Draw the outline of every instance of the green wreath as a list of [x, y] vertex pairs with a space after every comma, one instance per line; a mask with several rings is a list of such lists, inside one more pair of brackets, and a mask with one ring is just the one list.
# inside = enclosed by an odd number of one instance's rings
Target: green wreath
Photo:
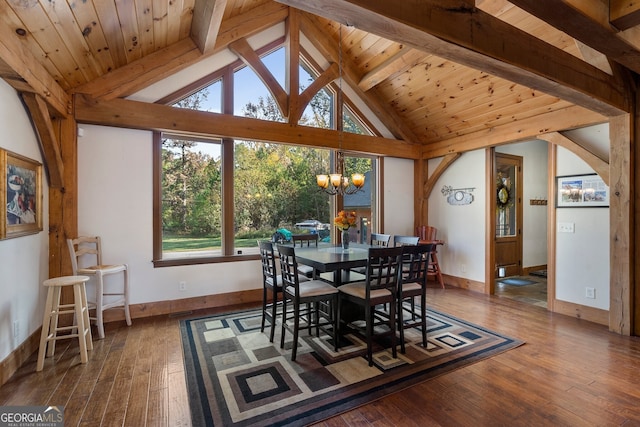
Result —
[[500, 180], [497, 185], [496, 199], [497, 209], [503, 210], [508, 207], [510, 207], [513, 203], [512, 196], [509, 188]]

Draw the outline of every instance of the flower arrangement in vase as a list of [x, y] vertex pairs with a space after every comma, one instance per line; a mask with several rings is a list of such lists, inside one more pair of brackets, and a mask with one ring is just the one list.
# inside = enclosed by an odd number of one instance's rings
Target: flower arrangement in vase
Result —
[[348, 232], [349, 228], [354, 227], [356, 224], [357, 219], [356, 212], [352, 212], [340, 211], [333, 221], [334, 225], [340, 230], [342, 231], [342, 245], [343, 249], [349, 249], [349, 236]]

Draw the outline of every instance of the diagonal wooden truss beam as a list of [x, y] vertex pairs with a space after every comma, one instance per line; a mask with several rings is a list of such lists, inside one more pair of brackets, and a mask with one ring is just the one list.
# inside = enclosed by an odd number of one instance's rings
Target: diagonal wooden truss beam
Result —
[[241, 38], [228, 45], [229, 49], [239, 57], [247, 66], [251, 68], [265, 85], [273, 97], [283, 117], [289, 117], [288, 102], [288, 95], [270, 71], [264, 64], [256, 52], [250, 46], [246, 39]]
[[562, 147], [570, 151], [586, 162], [603, 180], [609, 186], [609, 163], [597, 156], [592, 152], [583, 147], [580, 143], [569, 138], [558, 132], [552, 132], [545, 134], [539, 135], [538, 139], [543, 140]]

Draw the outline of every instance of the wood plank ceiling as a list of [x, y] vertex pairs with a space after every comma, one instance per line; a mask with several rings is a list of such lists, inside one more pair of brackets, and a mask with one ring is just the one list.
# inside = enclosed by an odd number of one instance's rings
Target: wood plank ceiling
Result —
[[[288, 15], [287, 4], [301, 9], [300, 29], [323, 52], [336, 56], [339, 33], [342, 37], [345, 78], [398, 140], [422, 145], [425, 158], [529, 137], [533, 134], [559, 130], [601, 122], [629, 108], [630, 101], [625, 94], [626, 76], [640, 71], [638, 12], [615, 0], [610, 1], [617, 28], [610, 23], [607, 3], [596, 0], [513, 0], [403, 0], [401, 7], [398, 2], [354, 0], [185, 0], [168, 2], [164, 0], [98, 0], [76, 1], [0, 0], [0, 76], [20, 91], [37, 93], [47, 99], [51, 113], [61, 115], [72, 111], [69, 105], [73, 93], [84, 93], [99, 99], [119, 99], [224, 48], [230, 43], [286, 19]], [[503, 135], [493, 140], [488, 134]], [[507, 134], [496, 129], [511, 129]]]

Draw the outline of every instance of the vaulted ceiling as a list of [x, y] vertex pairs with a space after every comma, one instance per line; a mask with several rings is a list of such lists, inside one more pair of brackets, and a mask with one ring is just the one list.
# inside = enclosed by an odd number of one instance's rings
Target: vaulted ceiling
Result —
[[[0, 76], [22, 93], [35, 94], [55, 117], [74, 114], [73, 94], [83, 94], [91, 99], [108, 101], [123, 98], [259, 32], [284, 21], [290, 26], [293, 15], [301, 32], [330, 63], [338, 62], [339, 33], [341, 37], [345, 80], [395, 138], [420, 147], [420, 157], [427, 158], [525, 139], [541, 134], [605, 122], [609, 118], [631, 110], [633, 81], [640, 68], [640, 7], [620, 0], [427, 0], [175, 0], [102, 0], [72, 1], [0, 0]], [[292, 15], [288, 7], [298, 8]]]

